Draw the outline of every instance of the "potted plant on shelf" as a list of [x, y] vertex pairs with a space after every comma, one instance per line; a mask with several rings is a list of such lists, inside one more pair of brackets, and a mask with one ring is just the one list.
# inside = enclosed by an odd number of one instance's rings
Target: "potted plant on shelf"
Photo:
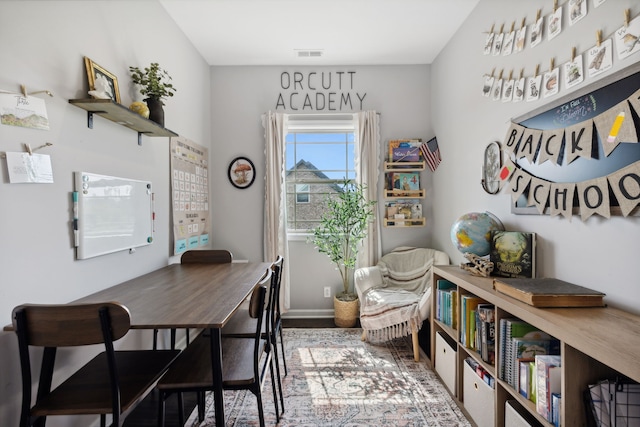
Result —
[[140, 93], [147, 98], [144, 99], [149, 109], [149, 119], [157, 123], [161, 126], [164, 126], [164, 120], [163, 99], [169, 97], [173, 97], [176, 90], [171, 82], [172, 79], [168, 72], [160, 67], [158, 63], [151, 63], [149, 67], [145, 67], [143, 71], [138, 67], [129, 67], [132, 77], [133, 83], [141, 86]]
[[367, 224], [373, 218], [375, 201], [368, 201], [365, 196], [365, 186], [357, 184], [345, 179], [341, 185], [341, 190], [328, 196], [326, 208], [318, 226], [314, 228], [311, 239], [319, 252], [327, 255], [336, 266], [341, 276], [344, 290], [334, 296], [334, 320], [337, 327], [354, 327], [358, 316], [358, 297], [351, 289], [356, 262], [358, 247], [367, 234]]

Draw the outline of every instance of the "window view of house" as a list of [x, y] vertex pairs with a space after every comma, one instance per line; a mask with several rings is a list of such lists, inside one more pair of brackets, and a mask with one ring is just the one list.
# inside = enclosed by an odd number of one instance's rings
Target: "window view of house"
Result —
[[345, 132], [325, 130], [310, 132], [290, 132], [286, 138], [286, 166], [287, 218], [288, 230], [292, 232], [306, 232], [316, 227], [326, 205], [327, 198], [336, 193], [342, 191], [341, 184], [346, 178], [351, 180], [355, 179], [354, 153], [354, 135], [353, 131]]

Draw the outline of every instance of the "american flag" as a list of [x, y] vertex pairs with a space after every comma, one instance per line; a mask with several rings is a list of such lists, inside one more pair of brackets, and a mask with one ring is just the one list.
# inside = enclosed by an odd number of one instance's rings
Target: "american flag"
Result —
[[435, 137], [424, 143], [420, 145], [420, 149], [429, 167], [432, 172], [436, 170], [441, 161], [441, 158], [437, 140]]

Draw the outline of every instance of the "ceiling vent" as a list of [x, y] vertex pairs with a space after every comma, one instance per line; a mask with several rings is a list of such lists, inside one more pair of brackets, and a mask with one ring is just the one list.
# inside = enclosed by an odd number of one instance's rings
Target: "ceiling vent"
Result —
[[319, 50], [318, 49], [314, 50], [295, 50], [295, 53], [296, 57], [302, 58], [313, 57], [321, 57], [323, 54], [323, 50]]

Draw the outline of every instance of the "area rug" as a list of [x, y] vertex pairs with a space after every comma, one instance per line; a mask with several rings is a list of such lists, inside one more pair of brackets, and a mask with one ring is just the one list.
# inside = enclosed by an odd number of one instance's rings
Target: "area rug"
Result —
[[[341, 426], [345, 427], [364, 426], [447, 426], [471, 426], [435, 374], [423, 360], [414, 362], [410, 336], [379, 344], [361, 342], [361, 329], [304, 329], [288, 328], [283, 330], [288, 373], [283, 382], [285, 409], [278, 426]], [[251, 392], [224, 391], [226, 426], [259, 426], [256, 398]], [[276, 420], [271, 383], [266, 383], [263, 389], [263, 399], [266, 426], [276, 425]], [[206, 398], [207, 407], [205, 421], [198, 423], [197, 410], [192, 413], [185, 426], [190, 427], [215, 426], [215, 417], [211, 393]]]

